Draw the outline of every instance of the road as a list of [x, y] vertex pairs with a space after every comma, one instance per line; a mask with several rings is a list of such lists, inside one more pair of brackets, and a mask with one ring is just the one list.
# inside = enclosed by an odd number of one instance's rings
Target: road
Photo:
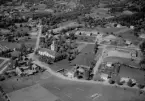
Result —
[[40, 39], [42, 31], [42, 25], [39, 24], [38, 27], [38, 34], [36, 44], [34, 51], [35, 53], [36, 51], [39, 47]]
[[104, 57], [104, 53], [106, 50], [106, 46], [104, 46], [102, 51], [101, 55], [96, 63], [95, 68], [94, 66], [93, 74], [97, 74], [95, 73], [97, 72], [100, 65], [103, 61]]

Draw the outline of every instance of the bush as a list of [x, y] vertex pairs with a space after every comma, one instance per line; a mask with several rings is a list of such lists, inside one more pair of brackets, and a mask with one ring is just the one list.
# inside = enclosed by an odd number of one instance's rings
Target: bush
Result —
[[139, 89], [143, 89], [145, 86], [145, 85], [141, 84], [139, 84], [137, 85]]
[[121, 81], [121, 78], [119, 77], [117, 77], [115, 82], [119, 85], [123, 85], [125, 81]]
[[128, 86], [131, 87], [133, 86], [133, 83], [131, 79], [129, 79], [129, 81], [127, 83]]
[[100, 75], [101, 74], [96, 74], [93, 78], [94, 81], [103, 81], [103, 80]]
[[116, 83], [115, 82], [114, 80], [110, 79], [109, 78], [109, 83], [112, 84]]
[[0, 81], [4, 81], [6, 78], [4, 76], [0, 76]]

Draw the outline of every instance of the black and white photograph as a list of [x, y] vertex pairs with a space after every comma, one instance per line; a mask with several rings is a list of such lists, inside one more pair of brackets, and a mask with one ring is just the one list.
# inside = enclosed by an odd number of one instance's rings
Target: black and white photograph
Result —
[[0, 0], [0, 101], [145, 101], [145, 0]]

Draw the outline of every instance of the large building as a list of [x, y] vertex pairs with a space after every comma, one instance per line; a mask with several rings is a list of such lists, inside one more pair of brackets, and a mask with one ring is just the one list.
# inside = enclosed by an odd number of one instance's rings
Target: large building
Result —
[[54, 41], [53, 41], [50, 47], [50, 49], [45, 48], [41, 48], [38, 50], [38, 54], [43, 56], [52, 57], [50, 58], [55, 59], [57, 54], [56, 50], [56, 46]]

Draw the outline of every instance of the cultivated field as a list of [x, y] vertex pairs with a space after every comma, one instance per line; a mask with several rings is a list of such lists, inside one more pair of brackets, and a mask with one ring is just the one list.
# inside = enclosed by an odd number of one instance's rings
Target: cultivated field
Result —
[[[19, 89], [30, 86], [31, 83], [34, 82], [38, 81], [38, 82], [40, 85], [48, 90], [63, 101], [144, 101], [145, 97], [145, 95], [141, 94], [139, 96], [139, 92], [140, 91], [127, 88], [128, 89], [123, 89], [118, 87], [114, 87], [106, 86], [99, 84], [80, 83], [74, 81], [70, 81], [61, 79], [54, 76], [48, 76], [50, 77], [44, 80], [42, 78], [41, 81], [37, 78], [40, 78], [38, 75], [36, 79], [36, 77], [28, 77], [24, 79], [19, 79], [19, 81], [13, 81], [12, 83], [12, 79], [9, 83], [9, 81], [3, 83], [3, 88], [10, 94], [14, 93], [13, 90], [9, 91], [9, 89], [12, 89], [12, 84], [15, 89]], [[25, 93], [21, 93], [21, 98], [25, 97]], [[44, 95], [48, 94], [45, 89], [45, 93], [42, 89], [41, 91], [43, 91]], [[36, 97], [35, 93], [38, 93], [37, 89], [36, 92], [35, 91], [33, 92]], [[98, 96], [94, 97], [92, 96], [96, 94]], [[30, 97], [31, 95], [27, 96]], [[39, 97], [38, 99], [40, 99]], [[21, 100], [23, 100], [22, 98]]]
[[0, 64], [5, 60], [1, 59], [0, 59]]

